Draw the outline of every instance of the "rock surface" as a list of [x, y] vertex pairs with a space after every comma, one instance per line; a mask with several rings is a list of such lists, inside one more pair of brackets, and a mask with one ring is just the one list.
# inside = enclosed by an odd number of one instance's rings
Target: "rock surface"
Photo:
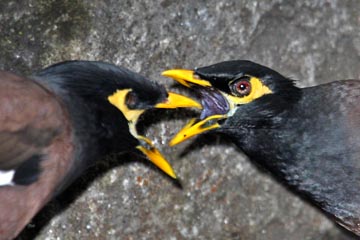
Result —
[[[3, 0], [0, 4], [0, 68], [26, 75], [52, 63], [72, 59], [103, 60], [127, 67], [150, 77], [179, 92], [186, 93], [184, 89], [177, 87], [171, 81], [160, 76], [161, 71], [173, 67], [192, 68], [230, 59], [249, 59], [271, 67], [287, 76], [300, 80], [296, 83], [301, 86], [309, 86], [338, 79], [355, 78], [360, 79], [360, 1], [319, 0], [287, 1], [280, 0], [258, 1], [232, 0], [184, 1], [158, 0], [154, 1], [108, 0], [101, 1], [63, 0], [25, 0], [21, 1]], [[145, 115], [146, 135], [152, 138], [171, 162], [181, 180], [181, 186], [173, 182], [145, 161], [140, 160], [133, 156], [117, 156], [92, 169], [68, 190], [44, 209], [21, 235], [19, 239], [210, 239], [265, 239], [269, 240], [290, 239], [356, 239], [338, 227], [317, 210], [272, 179], [268, 174], [258, 170], [242, 153], [221, 137], [208, 135], [170, 149], [166, 144], [192, 114], [185, 111], [172, 111], [159, 118], [153, 112]]]

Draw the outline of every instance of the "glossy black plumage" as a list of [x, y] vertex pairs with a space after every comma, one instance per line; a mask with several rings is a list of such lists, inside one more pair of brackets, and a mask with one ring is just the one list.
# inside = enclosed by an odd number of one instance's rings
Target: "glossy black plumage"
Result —
[[[225, 121], [219, 131], [225, 133], [253, 160], [279, 178], [284, 182], [303, 194], [319, 206], [326, 212], [334, 216], [336, 220], [357, 232], [357, 226], [360, 222], [360, 195], [358, 191], [360, 184], [360, 109], [358, 104], [360, 100], [360, 81], [347, 81], [345, 82], [336, 82], [302, 90], [302, 96], [292, 107], [283, 109], [284, 111], [264, 109], [260, 107], [262, 103], [260, 99], [238, 109], [237, 114]], [[266, 101], [273, 101], [270, 95]], [[264, 104], [265, 109], [268, 104]]]
[[[207, 81], [210, 87], [198, 85], [190, 78], [181, 79], [181, 69], [163, 73], [167, 76], [173, 76], [176, 80], [188, 82], [203, 101], [207, 101], [207, 91], [221, 96], [231, 102], [227, 96], [233, 94], [230, 90], [232, 82], [244, 76], [257, 77], [271, 91], [244, 104], [237, 104], [234, 109], [218, 121], [218, 125], [213, 131], [225, 134], [254, 161], [260, 166], [266, 169], [278, 179], [322, 209], [327, 214], [341, 225], [360, 236], [360, 98], [360, 80], [343, 80], [306, 88], [299, 88], [295, 86], [293, 81], [268, 68], [249, 61], [229, 61], [194, 70], [195, 81], [199, 79]], [[179, 133], [175, 144], [185, 137], [185, 130]], [[213, 124], [211, 119], [207, 124]], [[218, 108], [219, 113], [223, 110]]]

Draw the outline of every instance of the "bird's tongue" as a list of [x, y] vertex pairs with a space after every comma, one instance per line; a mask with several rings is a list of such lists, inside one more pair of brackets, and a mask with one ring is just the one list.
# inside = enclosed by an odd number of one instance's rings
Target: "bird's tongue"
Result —
[[198, 87], [197, 92], [201, 100], [201, 102], [203, 109], [200, 116], [200, 120], [203, 120], [210, 116], [217, 115], [223, 115], [227, 113], [230, 109], [229, 105], [227, 101], [222, 95], [222, 94], [212, 88]]

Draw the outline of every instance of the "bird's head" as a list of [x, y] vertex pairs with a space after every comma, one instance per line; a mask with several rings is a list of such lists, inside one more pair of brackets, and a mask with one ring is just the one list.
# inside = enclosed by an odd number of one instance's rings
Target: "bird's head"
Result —
[[150, 87], [145, 90], [143, 85], [141, 89], [128, 88], [117, 90], [111, 95], [108, 97], [108, 101], [122, 112], [128, 123], [130, 134], [138, 140], [140, 144], [135, 147], [148, 157], [148, 159], [167, 174], [173, 178], [177, 178], [171, 166], [154, 145], [151, 140], [137, 133], [136, 125], [141, 114], [143, 114], [146, 110], [154, 108], [160, 108], [169, 109], [185, 107], [192, 107], [201, 108], [200, 104], [193, 100], [184, 96], [171, 92], [167, 92], [163, 86], [158, 85], [155, 90], [150, 91]]
[[199, 120], [193, 119], [171, 140], [170, 145], [175, 145], [189, 138], [204, 132], [214, 129], [220, 129], [226, 126], [241, 127], [241, 123], [255, 121], [260, 117], [272, 117], [298, 99], [300, 93], [299, 88], [295, 87], [293, 81], [283, 76], [277, 72], [264, 66], [249, 61], [241, 60], [223, 62], [193, 70], [176, 69], [164, 71], [161, 75], [172, 78], [186, 87], [193, 88], [201, 100], [203, 108]]
[[[94, 61], [66, 61], [51, 66], [36, 74], [34, 78], [62, 97], [67, 104], [73, 117], [74, 124], [78, 124], [80, 129], [95, 125], [95, 129], [86, 129], [86, 132], [93, 131], [97, 132], [91, 136], [99, 137], [99, 148], [106, 152], [105, 148], [111, 151], [132, 151], [134, 146], [145, 155], [152, 162], [171, 177], [176, 178], [175, 173], [167, 161], [155, 147], [151, 140], [137, 133], [136, 125], [140, 117], [146, 110], [156, 108], [163, 108], [170, 109], [184, 107], [192, 107], [201, 108], [200, 104], [189, 98], [166, 90], [164, 86], [160, 85], [141, 75], [124, 68], [107, 63]], [[87, 126], [84, 122], [88, 122]]]

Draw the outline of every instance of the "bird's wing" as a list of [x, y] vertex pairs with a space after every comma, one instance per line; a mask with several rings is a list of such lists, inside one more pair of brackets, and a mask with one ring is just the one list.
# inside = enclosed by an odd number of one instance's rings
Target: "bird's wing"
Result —
[[10, 73], [0, 71], [0, 185], [17, 184], [30, 184], [36, 180], [41, 171], [40, 163], [43, 158], [42, 154], [44, 149], [49, 146], [61, 130], [62, 125], [59, 116], [62, 112], [58, 102], [52, 94], [32, 80], [21, 78]]

